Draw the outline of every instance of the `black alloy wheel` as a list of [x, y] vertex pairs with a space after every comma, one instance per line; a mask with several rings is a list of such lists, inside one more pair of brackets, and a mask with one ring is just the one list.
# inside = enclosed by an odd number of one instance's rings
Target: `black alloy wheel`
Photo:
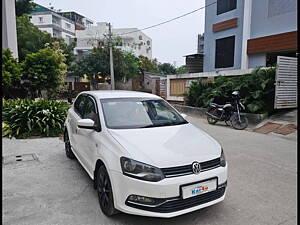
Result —
[[111, 216], [117, 213], [117, 211], [114, 207], [113, 194], [110, 180], [106, 169], [105, 166], [100, 166], [97, 173], [96, 182], [98, 197], [100, 207], [103, 213], [107, 216]]
[[66, 130], [64, 136], [65, 148], [66, 156], [71, 159], [74, 159], [75, 157], [75, 156], [71, 148], [70, 140], [69, 139], [68, 133]]
[[248, 125], [248, 120], [246, 116], [244, 115], [240, 115], [240, 121], [238, 116], [237, 113], [235, 113], [230, 119], [231, 124], [233, 128], [240, 130], [241, 130], [245, 129]]

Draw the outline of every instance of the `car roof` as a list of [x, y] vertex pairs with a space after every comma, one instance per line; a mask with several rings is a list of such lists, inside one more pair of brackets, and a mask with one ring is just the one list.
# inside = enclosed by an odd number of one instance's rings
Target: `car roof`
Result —
[[131, 97], [138, 98], [153, 98], [160, 99], [162, 98], [156, 95], [144, 92], [133, 91], [119, 90], [96, 90], [94, 91], [85, 91], [80, 93], [80, 94], [84, 93], [92, 95], [97, 98], [99, 99], [116, 98], [133, 98]]

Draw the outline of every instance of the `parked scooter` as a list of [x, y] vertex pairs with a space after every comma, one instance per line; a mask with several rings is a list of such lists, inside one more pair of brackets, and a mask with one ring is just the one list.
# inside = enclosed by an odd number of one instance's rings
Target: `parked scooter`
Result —
[[225, 121], [226, 125], [231, 125], [233, 128], [241, 130], [246, 128], [248, 125], [248, 120], [246, 116], [239, 113], [242, 109], [245, 110], [245, 109], [244, 105], [240, 102], [240, 95], [239, 91], [234, 91], [232, 94], [232, 99], [230, 103], [226, 103], [225, 105], [221, 105], [214, 103], [210, 103], [210, 104], [206, 113], [207, 115], [207, 119], [208, 123], [212, 124], [216, 124], [219, 121]]

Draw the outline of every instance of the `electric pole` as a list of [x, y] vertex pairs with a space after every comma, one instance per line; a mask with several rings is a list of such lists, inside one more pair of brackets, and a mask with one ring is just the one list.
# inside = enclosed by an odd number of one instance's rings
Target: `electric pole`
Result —
[[110, 67], [111, 83], [111, 89], [114, 90], [115, 90], [114, 74], [113, 58], [112, 45], [112, 38], [111, 25], [109, 22], [109, 28], [108, 41], [110, 56]]

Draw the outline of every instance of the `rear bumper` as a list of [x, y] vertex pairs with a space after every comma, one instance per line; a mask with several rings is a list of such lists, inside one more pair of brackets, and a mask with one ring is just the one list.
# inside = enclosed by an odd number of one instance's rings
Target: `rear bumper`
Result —
[[[225, 167], [221, 167], [201, 173], [197, 175], [193, 174], [185, 176], [171, 178], [167, 178], [159, 182], [150, 182], [139, 180], [126, 176], [119, 172], [114, 171], [110, 171], [114, 196], [114, 204], [116, 209], [126, 213], [144, 216], [168, 218], [181, 215], [190, 212], [215, 204], [224, 200], [226, 193], [227, 171], [227, 166]], [[218, 186], [217, 190], [186, 199], [181, 199], [180, 186], [191, 183], [199, 182], [216, 177]], [[132, 194], [164, 200], [163, 203], [158, 206], [152, 207], [145, 205], [140, 205], [126, 200]]]

